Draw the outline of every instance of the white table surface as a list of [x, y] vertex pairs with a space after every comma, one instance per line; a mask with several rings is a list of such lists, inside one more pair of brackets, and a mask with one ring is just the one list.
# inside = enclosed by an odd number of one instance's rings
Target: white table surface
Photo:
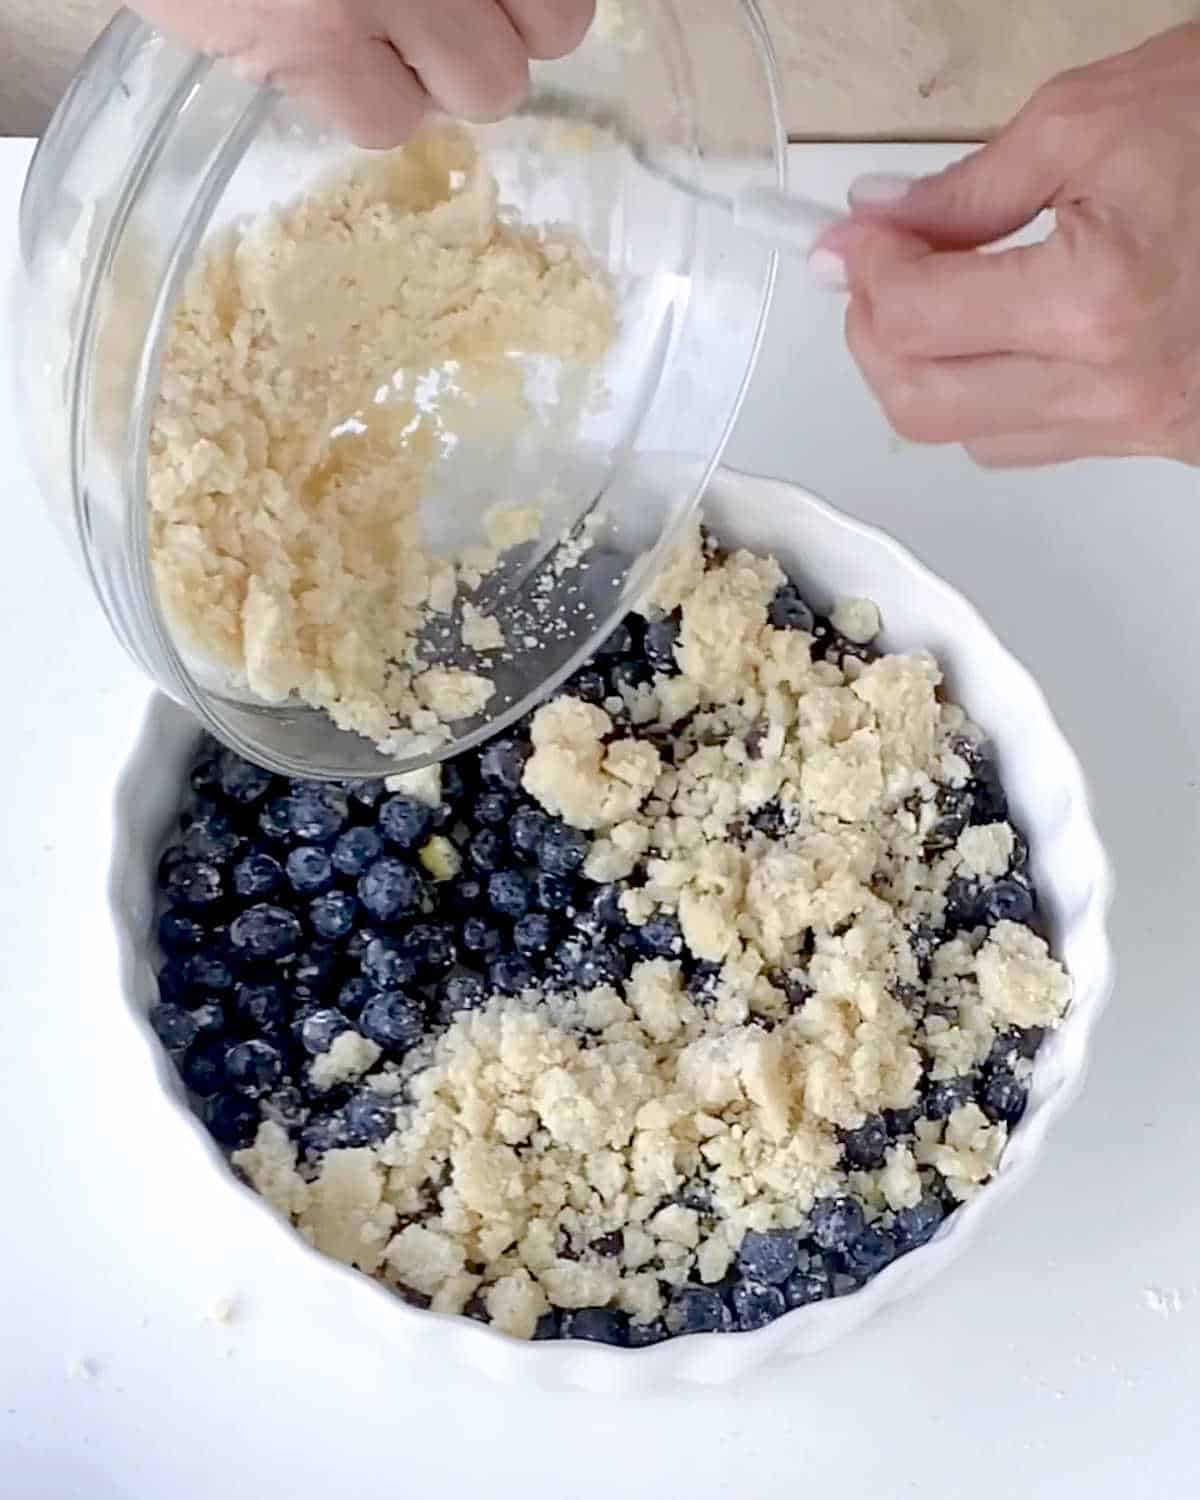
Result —
[[[844, 507], [889, 528], [970, 594], [1039, 677], [1090, 771], [1121, 887], [1113, 924], [1122, 973], [1084, 1098], [1054, 1137], [1038, 1178], [943, 1280], [827, 1353], [804, 1363], [777, 1364], [734, 1389], [679, 1388], [630, 1402], [575, 1394], [527, 1396], [425, 1358], [418, 1368], [324, 1314], [309, 1314], [273, 1257], [269, 1225], [228, 1244], [210, 1230], [211, 1185], [195, 1181], [196, 1145], [162, 1116], [146, 1068], [128, 1068], [129, 1035], [111, 1024], [119, 1002], [104, 897], [112, 788], [149, 693], [117, 648], [46, 519], [19, 449], [19, 413], [0, 403], [0, 454], [10, 571], [0, 592], [0, 655], [9, 684], [0, 767], [0, 1486], [5, 1500], [117, 1500], [463, 1494], [566, 1500], [827, 1496], [842, 1500], [1121, 1499], [1191, 1494], [1200, 1385], [1199, 995], [1196, 936], [1200, 921], [1200, 475], [1149, 461], [998, 478], [977, 474], [957, 452], [904, 449], [892, 440], [841, 348], [839, 303], [787, 270], [756, 385], [729, 456], [734, 465], [804, 481]], [[945, 159], [942, 148], [837, 148], [797, 151], [796, 170], [814, 192], [837, 194], [862, 166], [914, 171]], [[0, 141], [0, 276], [8, 276], [27, 144]], [[205, 1316], [222, 1295], [238, 1298], [239, 1318], [226, 1328]]]

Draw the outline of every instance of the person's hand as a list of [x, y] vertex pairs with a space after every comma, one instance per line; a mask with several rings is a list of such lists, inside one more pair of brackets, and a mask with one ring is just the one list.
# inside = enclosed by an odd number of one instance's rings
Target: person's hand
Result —
[[240, 74], [316, 104], [358, 144], [369, 147], [393, 147], [414, 133], [433, 108], [474, 123], [503, 118], [522, 102], [528, 89], [530, 60], [564, 57], [582, 42], [594, 15], [594, 0], [134, 0], [144, 18], [200, 52], [229, 60]]
[[[1065, 75], [1048, 84], [991, 144], [939, 175], [907, 184], [895, 178], [863, 178], [851, 193], [852, 219], [825, 235], [812, 263], [823, 279], [850, 287], [847, 341], [896, 431], [915, 442], [964, 444], [978, 463], [994, 467], [1051, 463], [1092, 456], [1154, 454], [1200, 464], [1200, 24], [1175, 29], [1130, 53]], [[1019, 229], [1045, 209], [1056, 210], [1056, 228], [1044, 244], [981, 253], [979, 249]]]

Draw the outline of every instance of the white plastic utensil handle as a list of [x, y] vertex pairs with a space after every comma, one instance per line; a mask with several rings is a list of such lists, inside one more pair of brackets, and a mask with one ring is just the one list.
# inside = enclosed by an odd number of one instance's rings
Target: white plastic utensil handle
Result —
[[780, 249], [808, 256], [822, 234], [848, 216], [811, 200], [793, 196], [772, 188], [752, 188], [741, 193], [734, 199], [734, 218], [740, 228]]

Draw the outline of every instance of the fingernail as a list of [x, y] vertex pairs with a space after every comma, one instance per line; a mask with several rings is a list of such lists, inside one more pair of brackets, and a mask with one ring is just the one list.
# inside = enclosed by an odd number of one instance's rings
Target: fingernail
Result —
[[908, 195], [913, 185], [918, 179], [912, 176], [886, 173], [873, 173], [860, 176], [851, 185], [849, 192], [849, 203], [856, 208], [891, 208], [900, 204]]
[[833, 290], [846, 290], [848, 286], [846, 262], [842, 256], [826, 248], [817, 248], [808, 256], [808, 267], [814, 279], [827, 288]]

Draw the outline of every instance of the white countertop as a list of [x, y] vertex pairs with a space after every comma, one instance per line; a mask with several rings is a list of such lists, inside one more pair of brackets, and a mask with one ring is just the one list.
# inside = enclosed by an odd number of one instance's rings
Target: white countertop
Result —
[[[160, 1116], [148, 1069], [128, 1069], [105, 900], [111, 792], [147, 697], [53, 533], [24, 464], [12, 405], [0, 404], [0, 447], [11, 572], [0, 595], [0, 655], [10, 679], [8, 724], [0, 764], [0, 1350], [0, 1491], [7, 1500], [200, 1500], [486, 1493], [490, 1500], [656, 1500], [819, 1496], [837, 1500], [1108, 1500], [1184, 1494], [1200, 1404], [1199, 984], [1200, 870], [1200, 474], [1145, 461], [1018, 476], [981, 476], [958, 454], [894, 444], [841, 348], [839, 303], [786, 270], [759, 375], [729, 458], [737, 466], [803, 481], [843, 507], [888, 528], [975, 599], [1009, 645], [1034, 669], [1089, 771], [1120, 884], [1113, 931], [1122, 972], [1084, 1097], [1054, 1137], [1039, 1175], [947, 1276], [834, 1349], [804, 1363], [774, 1365], [734, 1389], [681, 1388], [631, 1401], [506, 1390], [427, 1359], [415, 1367], [318, 1309], [301, 1318], [266, 1223], [232, 1245], [212, 1233], [196, 1144]], [[946, 158], [940, 147], [798, 149], [795, 168], [813, 191], [836, 194], [862, 165], [912, 171]], [[0, 278], [8, 275], [27, 144], [0, 140]], [[240, 1316], [227, 1328], [205, 1316], [221, 1296], [236, 1296]]]

